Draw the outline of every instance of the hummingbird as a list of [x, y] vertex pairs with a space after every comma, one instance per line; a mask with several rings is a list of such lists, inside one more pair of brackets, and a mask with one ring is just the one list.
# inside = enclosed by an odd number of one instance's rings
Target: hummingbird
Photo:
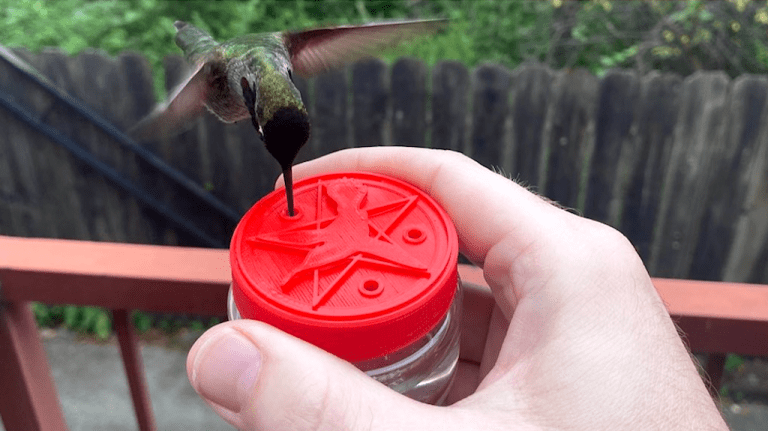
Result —
[[433, 33], [443, 28], [447, 21], [443, 19], [403, 20], [292, 31], [258, 33], [239, 36], [222, 43], [217, 42], [210, 34], [186, 22], [176, 21], [174, 25], [177, 31], [175, 41], [192, 67], [192, 74], [173, 90], [168, 99], [134, 127], [130, 134], [140, 140], [173, 134], [191, 126], [206, 108], [224, 123], [232, 123], [249, 118], [269, 153], [277, 160], [284, 176], [289, 217], [294, 215], [292, 166], [299, 151], [309, 139], [311, 127], [306, 107], [294, 82], [294, 75], [309, 77], [360, 59], [376, 51], [396, 44], [410, 37]]

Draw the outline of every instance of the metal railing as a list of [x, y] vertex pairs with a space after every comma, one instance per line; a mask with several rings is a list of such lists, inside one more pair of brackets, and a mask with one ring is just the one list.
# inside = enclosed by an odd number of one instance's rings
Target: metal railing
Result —
[[[130, 310], [139, 310], [219, 316], [226, 314], [226, 296], [230, 281], [230, 271], [227, 250], [222, 250], [45, 239], [20, 238], [0, 236], [0, 374], [0, 415], [7, 430], [67, 430], [66, 424], [33, 316], [28, 305], [29, 301], [100, 306], [111, 310], [140, 431], [156, 429], [145, 379], [137, 338], [130, 321]], [[654, 283], [692, 351], [710, 353], [706, 369], [714, 392], [718, 388], [726, 352], [768, 357], [768, 286], [664, 279], [654, 279]], [[460, 264], [460, 274], [464, 283], [486, 286], [481, 272], [478, 268]]]

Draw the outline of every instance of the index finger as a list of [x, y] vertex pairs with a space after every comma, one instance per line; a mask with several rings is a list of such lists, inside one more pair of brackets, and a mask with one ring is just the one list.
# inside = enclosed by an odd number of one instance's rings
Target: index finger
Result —
[[513, 232], [522, 247], [534, 240], [542, 233], [542, 213], [559, 211], [514, 182], [485, 168], [464, 155], [452, 151], [405, 147], [368, 147], [343, 150], [294, 166], [294, 178], [298, 179], [333, 171], [366, 171], [388, 175], [405, 181], [421, 189], [434, 198], [447, 212], [456, 226], [462, 253], [473, 262], [482, 267], [489, 249]]

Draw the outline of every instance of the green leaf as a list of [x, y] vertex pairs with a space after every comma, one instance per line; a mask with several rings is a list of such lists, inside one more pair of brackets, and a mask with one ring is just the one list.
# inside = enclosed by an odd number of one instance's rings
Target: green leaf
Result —
[[139, 333], [144, 333], [150, 329], [152, 322], [152, 318], [148, 315], [140, 311], [134, 311], [132, 318], [134, 326]]
[[73, 305], [68, 305], [64, 307], [64, 311], [63, 316], [64, 324], [68, 329], [72, 330], [76, 330], [80, 321], [81, 315], [81, 308]]
[[742, 356], [734, 354], [727, 354], [724, 366], [724, 370], [728, 372], [733, 372], [737, 370], [745, 363], [745, 359]]
[[98, 314], [94, 323], [93, 327], [93, 331], [99, 338], [103, 340], [109, 338], [112, 332], [111, 320], [108, 314], [103, 309], [102, 312]]

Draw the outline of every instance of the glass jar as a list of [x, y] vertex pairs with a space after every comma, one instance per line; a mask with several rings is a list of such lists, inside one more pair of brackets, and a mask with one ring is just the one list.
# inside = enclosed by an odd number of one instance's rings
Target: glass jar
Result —
[[248, 318], [263, 321], [349, 361], [378, 381], [413, 399], [432, 404], [443, 403], [452, 383], [458, 361], [460, 332], [462, 289], [457, 273], [458, 242], [454, 226], [444, 210], [426, 194], [409, 184], [389, 177], [367, 173], [352, 172], [327, 174], [302, 180], [294, 185], [296, 215], [288, 217], [284, 190], [275, 191], [255, 204], [237, 225], [230, 248], [233, 281], [228, 300], [229, 319]]

